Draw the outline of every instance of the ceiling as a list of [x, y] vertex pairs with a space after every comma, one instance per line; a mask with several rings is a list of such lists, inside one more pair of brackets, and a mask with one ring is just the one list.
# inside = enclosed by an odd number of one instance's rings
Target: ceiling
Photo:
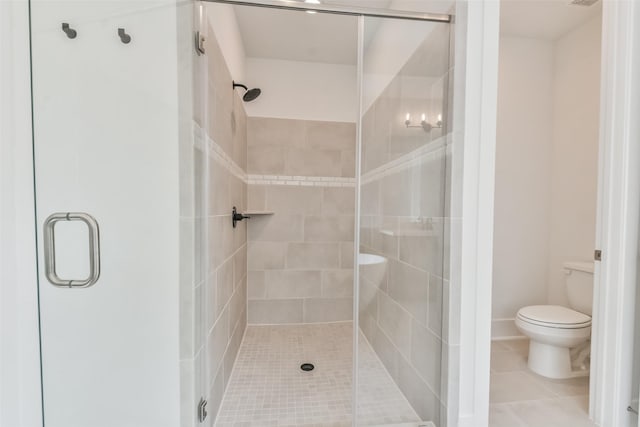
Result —
[[[357, 17], [322, 13], [310, 14], [298, 11], [291, 11], [245, 6], [234, 6], [247, 57], [266, 58], [299, 61], [355, 65], [357, 58]], [[452, 0], [432, 0], [428, 2], [420, 0], [322, 0], [322, 4], [377, 9], [388, 9], [424, 11], [426, 7], [434, 13], [443, 13], [451, 9]], [[365, 22], [364, 38], [365, 48], [375, 34], [380, 23], [381, 19], [370, 19]]]
[[392, 0], [321, 0], [323, 4], [343, 6], [361, 7], [370, 8], [380, 8], [384, 9], [389, 8]]
[[[357, 48], [357, 26], [355, 17], [320, 13], [310, 14], [301, 12], [242, 6], [234, 6], [247, 57], [254, 57], [300, 61], [355, 65]], [[580, 6], [570, 5], [570, 0], [501, 0], [501, 33], [505, 35], [555, 40], [600, 12], [601, 1], [592, 6]], [[324, 4], [372, 8], [412, 9], [417, 11], [420, 5], [435, 8], [434, 12], [442, 12], [451, 7], [451, 1], [434, 0], [429, 2], [422, 0], [323, 0]], [[375, 33], [380, 20], [369, 20], [365, 26], [365, 46]]]
[[357, 52], [357, 21], [356, 17], [319, 13], [313, 14], [297, 11], [291, 11], [258, 7], [240, 6], [234, 6], [237, 19], [247, 57], [254, 57], [287, 60], [341, 64], [355, 64]]
[[501, 0], [501, 34], [507, 35], [551, 40], [555, 40], [599, 13], [601, 9], [601, 1], [591, 6], [583, 6], [571, 5], [569, 0]]
[[444, 75], [449, 67], [449, 33], [448, 28], [441, 26], [436, 26], [408, 60], [401, 70], [402, 76], [427, 77], [440, 77]]

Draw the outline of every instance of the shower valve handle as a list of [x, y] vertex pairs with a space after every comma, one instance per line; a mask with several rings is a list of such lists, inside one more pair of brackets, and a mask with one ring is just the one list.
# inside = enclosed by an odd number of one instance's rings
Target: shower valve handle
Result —
[[237, 228], [236, 227], [238, 221], [242, 221], [244, 219], [249, 219], [250, 217], [238, 212], [237, 211], [236, 207], [234, 206], [232, 210], [232, 220], [233, 228]]

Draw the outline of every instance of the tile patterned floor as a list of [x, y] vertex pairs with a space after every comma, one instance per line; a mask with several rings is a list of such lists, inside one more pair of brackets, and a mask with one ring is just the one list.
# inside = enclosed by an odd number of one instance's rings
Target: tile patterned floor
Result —
[[490, 427], [596, 427], [588, 418], [588, 404], [589, 382], [588, 377], [560, 380], [551, 380], [533, 373], [527, 368], [528, 340], [493, 341], [491, 356]]
[[[352, 322], [297, 325], [257, 326], [248, 326], [216, 423], [217, 427], [242, 426], [349, 427], [351, 423], [352, 365]], [[365, 339], [361, 335], [359, 352], [363, 374], [359, 376], [359, 400], [358, 425], [370, 425], [416, 423], [420, 420], [399, 390]], [[302, 372], [299, 367], [303, 362], [312, 362], [316, 368], [310, 372]]]

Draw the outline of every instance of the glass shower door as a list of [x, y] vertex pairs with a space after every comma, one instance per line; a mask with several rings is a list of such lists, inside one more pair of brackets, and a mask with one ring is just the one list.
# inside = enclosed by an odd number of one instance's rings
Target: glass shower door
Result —
[[442, 353], [447, 338], [443, 333], [444, 297], [448, 284], [448, 275], [445, 266], [447, 242], [446, 227], [448, 128], [449, 24], [366, 17], [364, 21], [364, 35], [361, 132], [360, 204], [359, 327], [357, 394], [357, 425], [445, 425], [445, 398], [441, 393]]
[[[635, 426], [636, 425], [640, 426], [640, 418], [638, 414], [640, 410], [640, 325], [640, 256], [637, 261], [635, 307], [634, 335], [633, 348], [633, 361], [631, 375], [631, 400], [627, 409], [631, 420], [631, 425]], [[639, 246], [640, 248], [640, 242], [638, 242]], [[637, 252], [640, 254], [640, 250]]]
[[177, 34], [178, 9], [172, 1], [94, 2], [31, 1], [34, 155], [37, 221], [44, 424], [48, 427], [174, 427], [179, 425], [180, 394], [178, 353], [179, 207], [178, 133], [179, 125]]

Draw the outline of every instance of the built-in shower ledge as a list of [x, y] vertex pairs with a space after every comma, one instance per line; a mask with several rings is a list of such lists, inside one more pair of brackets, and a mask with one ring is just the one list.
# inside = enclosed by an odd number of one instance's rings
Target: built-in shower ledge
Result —
[[436, 427], [434, 426], [436, 425], [429, 421], [427, 422], [412, 423], [394, 424], [388, 424], [376, 425], [373, 427]]
[[250, 211], [244, 212], [244, 215], [252, 216], [253, 215], [257, 216], [262, 215], [272, 215], [276, 212], [270, 211], [261, 211], [255, 210], [257, 211]]
[[436, 233], [430, 230], [394, 230], [382, 229], [378, 231], [384, 235], [396, 237], [421, 237], [436, 236]]

